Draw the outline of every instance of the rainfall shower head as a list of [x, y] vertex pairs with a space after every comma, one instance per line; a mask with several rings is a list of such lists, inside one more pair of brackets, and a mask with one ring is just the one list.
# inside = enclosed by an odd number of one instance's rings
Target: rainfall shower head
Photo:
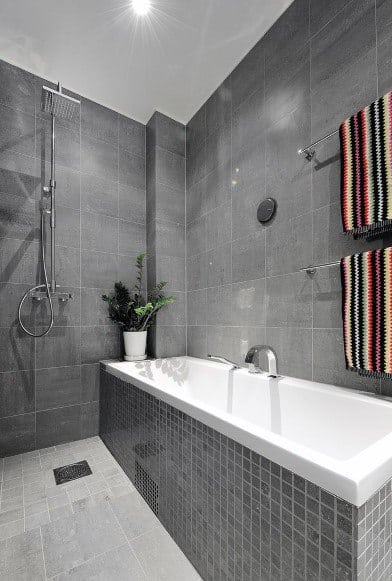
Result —
[[80, 101], [62, 93], [61, 86], [59, 83], [58, 90], [43, 86], [42, 91], [42, 110], [52, 114], [57, 117], [68, 120], [72, 120], [73, 116], [80, 105]]

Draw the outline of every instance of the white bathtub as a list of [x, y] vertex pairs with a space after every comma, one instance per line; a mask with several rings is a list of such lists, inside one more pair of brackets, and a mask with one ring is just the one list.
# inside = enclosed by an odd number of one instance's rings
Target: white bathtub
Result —
[[106, 362], [108, 372], [133, 384], [247, 447], [357, 506], [362, 506], [392, 475], [392, 403], [351, 390], [288, 377], [269, 379], [266, 374], [249, 374], [246, 369], [231, 371], [227, 365], [189, 357], [179, 357], [134, 363], [124, 362]]

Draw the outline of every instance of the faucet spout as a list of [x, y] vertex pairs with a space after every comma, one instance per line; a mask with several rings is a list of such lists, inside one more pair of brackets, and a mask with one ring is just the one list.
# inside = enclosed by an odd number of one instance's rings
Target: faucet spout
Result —
[[[258, 363], [260, 352], [265, 352], [267, 356], [268, 360], [268, 373], [269, 377], [278, 377], [278, 371], [277, 356], [274, 350], [270, 346], [266, 345], [257, 345], [252, 347], [248, 352], [245, 358], [245, 362], [250, 364], [254, 367], [249, 369], [249, 373], [259, 373], [261, 370]], [[255, 360], [257, 356], [257, 366]]]
[[231, 366], [233, 370], [238, 369], [240, 369], [240, 366], [233, 362], [223, 357], [210, 354], [208, 354], [207, 357], [208, 359], [230, 365]]

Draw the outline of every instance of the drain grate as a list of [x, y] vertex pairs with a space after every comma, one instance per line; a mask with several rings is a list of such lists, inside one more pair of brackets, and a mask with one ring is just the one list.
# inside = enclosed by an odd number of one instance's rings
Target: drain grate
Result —
[[58, 485], [93, 474], [87, 461], [83, 459], [83, 461], [57, 468], [53, 470], [57, 486]]
[[158, 515], [159, 502], [158, 493], [158, 486], [148, 473], [147, 473], [137, 461], [135, 461], [135, 467], [136, 471], [135, 476], [135, 481], [134, 483], [136, 488], [156, 515]]

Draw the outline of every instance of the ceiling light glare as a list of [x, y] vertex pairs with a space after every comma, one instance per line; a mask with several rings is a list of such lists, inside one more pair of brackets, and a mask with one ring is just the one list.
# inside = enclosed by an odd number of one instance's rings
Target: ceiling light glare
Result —
[[131, 0], [131, 5], [134, 11], [137, 16], [143, 16], [147, 14], [150, 11], [151, 7], [151, 0]]

